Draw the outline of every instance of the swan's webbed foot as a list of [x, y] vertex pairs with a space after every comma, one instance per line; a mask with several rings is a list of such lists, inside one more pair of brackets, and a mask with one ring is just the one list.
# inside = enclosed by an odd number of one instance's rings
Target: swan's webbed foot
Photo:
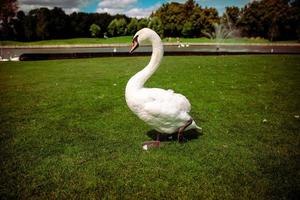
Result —
[[157, 136], [156, 141], [150, 141], [144, 142], [142, 146], [144, 150], [148, 150], [150, 148], [159, 148], [160, 146], [160, 134], [157, 134]]
[[142, 146], [144, 150], [148, 150], [150, 148], [159, 148], [160, 146], [160, 141], [146, 141], [148, 142], [144, 142]]

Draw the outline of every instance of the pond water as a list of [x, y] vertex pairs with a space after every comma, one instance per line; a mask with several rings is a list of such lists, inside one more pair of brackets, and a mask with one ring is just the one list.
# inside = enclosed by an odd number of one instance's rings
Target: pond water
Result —
[[[288, 45], [284, 44], [280, 45], [281, 44], [236, 44], [194, 44], [183, 43], [179, 44], [164, 44], [165, 55], [187, 55], [226, 54], [295, 54], [300, 54], [300, 44], [292, 44]], [[44, 59], [50, 56], [53, 60], [56, 56], [64, 58], [89, 57], [119, 56], [129, 56], [128, 52], [131, 46], [127, 45], [119, 45], [97, 46], [86, 46], [72, 46], [68, 47], [66, 46], [50, 47], [52, 46], [44, 47], [1, 47], [0, 54], [2, 58], [19, 57], [29, 57], [33, 55], [43, 55]], [[130, 56], [139, 55], [146, 55], [151, 53], [151, 46], [141, 46]]]

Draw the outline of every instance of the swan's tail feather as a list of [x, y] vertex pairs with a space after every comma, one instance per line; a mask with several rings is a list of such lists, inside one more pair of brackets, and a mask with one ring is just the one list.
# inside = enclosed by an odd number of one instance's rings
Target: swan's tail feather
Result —
[[191, 128], [194, 128], [200, 131], [201, 133], [202, 129], [202, 128], [198, 126], [194, 120], [193, 119], [191, 126]]
[[196, 129], [199, 129], [197, 130], [202, 131], [202, 128], [196, 125]]

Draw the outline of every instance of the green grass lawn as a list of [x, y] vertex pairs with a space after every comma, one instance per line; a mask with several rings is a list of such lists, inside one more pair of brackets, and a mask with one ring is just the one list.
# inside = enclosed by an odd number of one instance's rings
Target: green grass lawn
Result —
[[118, 37], [115, 37], [106, 39], [102, 38], [79, 38], [67, 39], [47, 40], [38, 41], [28, 42], [8, 41], [0, 41], [0, 44], [4, 46], [11, 45], [15, 45], [19, 46], [24, 45], [24, 46], [37, 45], [71, 45], [90, 44], [107, 44], [126, 43], [130, 43], [132, 39], [132, 36], [122, 36]]
[[[127, 44], [131, 43], [132, 39], [132, 36], [123, 36], [119, 37], [115, 37], [106, 39], [100, 38], [82, 38], [64, 39], [52, 40], [48, 40], [29, 42], [7, 41], [0, 41], [0, 45], [5, 46], [14, 45], [18, 46], [45, 45], [74, 45], [95, 44], [117, 44], [115, 43]], [[218, 42], [225, 43], [271, 43], [270, 41], [262, 38], [243, 38], [227, 39], [218, 41], [209, 39], [204, 37], [202, 38], [180, 38], [181, 43], [182, 42], [193, 43], [214, 43]], [[164, 38], [163, 41], [166, 42], [177, 42], [176, 38], [167, 39], [169, 38]], [[273, 42], [276, 43], [297, 43], [297, 41], [279, 41], [277, 42]]]
[[267, 56], [248, 55], [244, 56], [213, 56], [165, 57], [160, 68], [147, 84], [148, 87], [170, 88], [187, 96], [192, 104], [192, 116], [203, 129], [203, 134], [197, 138], [180, 145], [175, 141], [166, 142], [162, 148], [144, 151], [141, 146], [142, 142], [150, 139], [148, 135], [151, 129], [134, 115], [127, 107], [124, 98], [124, 88], [128, 79], [148, 62], [148, 57], [106, 58], [23, 62], [8, 62], [0, 63], [0, 100], [1, 138], [0, 193], [1, 199], [188, 199], [296, 199], [299, 194], [300, 180], [299, 172], [300, 114], [300, 56], [292, 55], [281, 55]]
[[[182, 42], [193, 43], [218, 43], [216, 42], [223, 43], [271, 43], [269, 40], [261, 38], [236, 38], [222, 39], [224, 40], [220, 39], [219, 40], [202, 37], [203, 38], [180, 38], [181, 43]], [[171, 38], [171, 40], [167, 38], [164, 38], [163, 41], [166, 42], [175, 42], [178, 40], [175, 38]], [[283, 41], [287, 43], [295, 42], [297, 41]], [[277, 43], [279, 42], [275, 42], [273, 43]]]

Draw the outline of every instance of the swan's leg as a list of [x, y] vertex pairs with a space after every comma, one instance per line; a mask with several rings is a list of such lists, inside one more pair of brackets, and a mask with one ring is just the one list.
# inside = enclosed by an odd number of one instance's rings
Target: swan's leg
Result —
[[178, 133], [178, 142], [182, 142], [183, 140], [183, 133], [186, 128], [190, 125], [192, 124], [193, 120], [192, 118], [185, 123], [187, 124], [185, 124], [179, 128]]
[[156, 141], [160, 142], [160, 133], [158, 133], [156, 139]]

